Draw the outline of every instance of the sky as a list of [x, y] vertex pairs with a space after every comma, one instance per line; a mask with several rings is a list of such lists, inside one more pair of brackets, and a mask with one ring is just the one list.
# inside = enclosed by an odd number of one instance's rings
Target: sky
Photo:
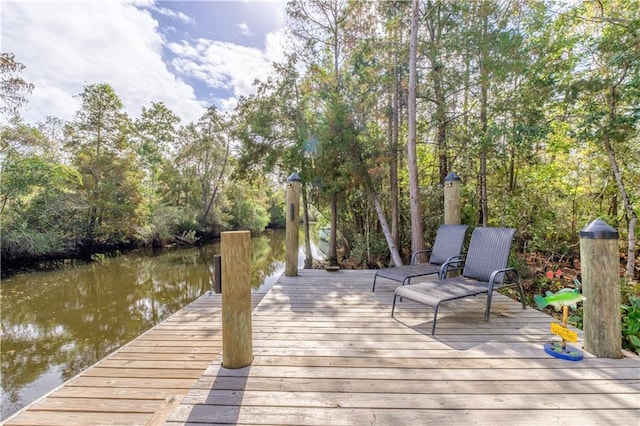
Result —
[[182, 124], [198, 121], [207, 106], [214, 105], [222, 111], [233, 109], [239, 97], [254, 93], [253, 80], [266, 78], [272, 70], [271, 63], [283, 61], [283, 47], [285, 38], [286, 2], [273, 0], [197, 0], [193, 1], [123, 0], [0, 0], [0, 51], [15, 54], [15, 60], [26, 66], [20, 76], [35, 87], [20, 115], [29, 123], [43, 122], [48, 115], [70, 121], [81, 105], [80, 95], [87, 84], [108, 83], [113, 87], [131, 118], [139, 117], [142, 107], [150, 107], [151, 102], [162, 102], [182, 119]]

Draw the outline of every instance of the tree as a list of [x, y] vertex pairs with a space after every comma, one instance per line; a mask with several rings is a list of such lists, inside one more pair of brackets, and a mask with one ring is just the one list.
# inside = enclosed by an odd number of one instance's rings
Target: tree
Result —
[[[628, 162], [637, 160], [637, 147], [639, 139], [638, 126], [640, 122], [640, 109], [638, 101], [640, 97], [640, 8], [631, 1], [601, 1], [597, 3], [585, 3], [576, 8], [573, 17], [577, 31], [585, 35], [582, 44], [586, 55], [578, 73], [579, 77], [574, 84], [582, 109], [577, 112], [583, 117], [580, 121], [581, 135], [590, 142], [602, 146], [609, 162], [610, 170], [617, 186], [618, 196], [622, 199], [624, 216], [627, 222], [627, 256], [626, 277], [632, 280], [635, 270], [637, 214], [633, 203], [638, 194], [633, 194], [627, 186], [627, 176], [633, 175], [633, 165]], [[617, 208], [614, 208], [612, 214], [617, 216]]]
[[0, 53], [0, 114], [5, 115], [10, 118], [14, 118], [18, 116], [20, 108], [27, 103], [27, 95], [33, 91], [34, 85], [27, 82], [19, 75], [26, 67], [15, 60], [15, 54], [11, 53]]
[[[291, 26], [292, 32], [304, 45], [298, 54], [310, 67], [313, 73], [310, 77], [315, 80], [321, 98], [317, 100], [323, 105], [317, 108], [325, 113], [324, 120], [320, 120], [324, 127], [325, 137], [343, 139], [338, 133], [344, 125], [335, 121], [336, 118], [343, 117], [338, 111], [336, 115], [331, 110], [331, 103], [342, 97], [341, 66], [345, 58], [347, 37], [344, 28], [352, 11], [352, 5], [343, 0], [317, 0], [307, 1], [293, 0], [287, 4], [287, 13], [292, 19]], [[323, 191], [328, 192], [330, 208], [330, 232], [327, 258], [330, 264], [337, 264], [338, 203], [340, 184], [337, 180], [323, 181]], [[336, 179], [337, 162], [341, 156], [323, 157], [330, 162], [318, 162], [324, 167], [323, 178]], [[329, 155], [341, 152], [334, 139], [319, 138], [323, 153]]]
[[15, 120], [10, 126], [3, 126], [1, 137], [3, 144], [3, 160], [0, 175], [0, 226], [2, 233], [1, 243], [3, 265], [27, 259], [38, 259], [58, 253], [66, 253], [72, 250], [75, 236], [75, 219], [82, 204], [77, 201], [77, 190], [81, 182], [81, 177], [73, 167], [57, 163], [51, 156], [41, 153], [40, 147], [45, 146], [44, 136], [35, 128]]
[[420, 203], [420, 194], [418, 170], [416, 140], [416, 124], [417, 116], [416, 112], [417, 82], [417, 54], [419, 11], [419, 0], [413, 0], [412, 4], [411, 35], [409, 53], [410, 57], [409, 64], [408, 112], [408, 132], [407, 155], [409, 178], [409, 182], [411, 222], [411, 248], [412, 252], [423, 250], [424, 246], [422, 220], [422, 213]]
[[137, 159], [129, 144], [132, 125], [129, 119], [123, 111], [123, 105], [111, 86], [107, 84], [93, 84], [85, 87], [82, 95], [82, 106], [68, 127], [68, 147], [76, 151], [73, 162], [83, 176], [82, 189], [87, 207], [84, 229], [84, 241], [91, 251], [98, 238], [103, 244], [109, 241], [127, 242], [139, 224], [141, 210], [144, 206], [139, 183], [141, 179], [140, 170], [137, 166]]
[[136, 120], [135, 125], [137, 131], [136, 146], [137, 153], [146, 174], [147, 192], [152, 212], [156, 201], [159, 175], [162, 168], [167, 167], [173, 155], [172, 151], [176, 136], [176, 126], [181, 119], [161, 102], [151, 102], [151, 108], [143, 107], [140, 118]]
[[[188, 204], [196, 206], [199, 211], [198, 220], [201, 226], [209, 229], [214, 223], [211, 214], [220, 189], [226, 178], [226, 169], [230, 153], [231, 121], [218, 112], [214, 106], [209, 106], [197, 124], [190, 124], [186, 126], [179, 132], [178, 141], [179, 148], [176, 159], [183, 187], [183, 194]], [[197, 203], [192, 197], [197, 194]], [[199, 188], [192, 187], [195, 183]]]

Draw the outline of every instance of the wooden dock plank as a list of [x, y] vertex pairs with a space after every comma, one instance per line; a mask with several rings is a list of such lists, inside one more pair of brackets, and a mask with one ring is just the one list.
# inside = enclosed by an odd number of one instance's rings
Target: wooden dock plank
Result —
[[590, 395], [586, 399], [584, 394], [539, 394], [534, 398], [529, 394], [467, 394], [463, 395], [447, 393], [441, 394], [429, 394], [372, 392], [350, 393], [341, 392], [279, 391], [248, 391], [222, 390], [211, 396], [208, 392], [191, 393], [182, 400], [183, 404], [191, 405], [214, 404], [224, 406], [237, 406], [244, 405], [264, 407], [284, 407], [299, 406], [321, 408], [325, 407], [356, 408], [369, 408], [373, 409], [383, 407], [391, 409], [440, 409], [444, 406], [451, 410], [461, 410], [473, 407], [479, 410], [496, 408], [495, 398], [499, 398], [501, 409], [508, 410], [544, 410], [553, 407], [571, 407], [575, 410], [587, 410], [594, 406], [606, 406], [610, 409], [634, 409], [637, 405], [637, 395], [628, 393], [616, 394], [612, 393], [605, 395], [600, 394]]
[[174, 412], [176, 418], [186, 418], [184, 425], [188, 426], [205, 424], [209, 425], [228, 424], [257, 425], [309, 425], [320, 426], [333, 425], [337, 426], [348, 425], [422, 425], [426, 424], [445, 425], [504, 425], [539, 426], [542, 420], [547, 424], [572, 426], [578, 421], [591, 425], [637, 424], [638, 416], [637, 410], [620, 410], [600, 409], [578, 410], [551, 408], [544, 410], [507, 410], [503, 409], [481, 410], [472, 409], [452, 410], [447, 408], [432, 410], [375, 408], [358, 409], [337, 407], [323, 408], [297, 406], [293, 407], [218, 406], [215, 411], [205, 404], [192, 406], [183, 404]]
[[[583, 380], [577, 379], [570, 381], [553, 381], [546, 383], [534, 383], [526, 381], [513, 381], [505, 382], [501, 380], [467, 381], [446, 381], [436, 380], [426, 383], [422, 381], [390, 380], [384, 381], [384, 392], [389, 393], [410, 393], [419, 395], [442, 394], [448, 393], [465, 395], [470, 394], [510, 394], [514, 393], [535, 395], [540, 394], [561, 394], [568, 393], [585, 395], [615, 393], [629, 393], [637, 396], [640, 389], [640, 385], [637, 380]], [[215, 380], [200, 380], [191, 392], [206, 392], [214, 390], [257, 391], [325, 392], [329, 392], [339, 390], [346, 393], [358, 393], [371, 392], [376, 383], [369, 380], [340, 378], [322, 379], [294, 378], [261, 378], [251, 376], [247, 378], [229, 377], [220, 377]]]

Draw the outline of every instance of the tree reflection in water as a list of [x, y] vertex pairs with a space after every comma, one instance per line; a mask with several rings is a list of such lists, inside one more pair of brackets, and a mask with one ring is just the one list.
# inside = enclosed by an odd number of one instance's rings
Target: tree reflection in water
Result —
[[[164, 251], [158, 254], [135, 254], [106, 258], [89, 264], [69, 267], [55, 271], [26, 273], [3, 280], [1, 305], [1, 356], [2, 420], [90, 366], [213, 288], [213, 256], [220, 252], [218, 243], [202, 247]], [[284, 231], [276, 231], [252, 238], [252, 286], [257, 289], [267, 281], [274, 281], [284, 268]]]

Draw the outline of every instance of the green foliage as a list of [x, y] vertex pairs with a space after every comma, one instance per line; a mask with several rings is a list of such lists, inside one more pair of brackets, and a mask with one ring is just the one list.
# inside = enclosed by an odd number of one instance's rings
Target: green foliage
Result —
[[622, 324], [622, 342], [623, 348], [633, 351], [640, 355], [640, 283], [622, 283], [622, 302], [621, 306]]
[[229, 224], [233, 230], [248, 230], [254, 233], [262, 232], [269, 223], [270, 217], [265, 204], [265, 200], [258, 196], [258, 189], [236, 182], [228, 185], [226, 191], [229, 203], [224, 212], [230, 216]]
[[79, 174], [71, 167], [54, 163], [36, 155], [28, 156], [11, 156], [6, 162], [1, 176], [2, 194], [2, 214], [0, 220], [2, 231], [2, 257], [11, 263], [14, 259], [25, 258], [37, 259], [58, 253], [69, 253], [73, 248], [78, 224], [72, 220], [84, 206], [78, 202], [76, 192], [81, 180]]
[[372, 268], [385, 267], [389, 262], [389, 252], [386, 240], [383, 234], [371, 232], [367, 234], [356, 234], [352, 242], [349, 261], [364, 268]]
[[583, 306], [579, 304], [576, 309], [572, 311], [572, 313], [568, 318], [569, 323], [573, 324], [573, 325], [579, 329], [584, 329], [583, 318], [584, 320]]
[[622, 315], [622, 324], [623, 346], [624, 348], [632, 350], [640, 355], [640, 297], [636, 296], [632, 296], [629, 300], [629, 305], [625, 304], [621, 305]]
[[0, 114], [12, 117], [16, 117], [21, 107], [27, 103], [27, 95], [33, 91], [34, 85], [25, 81], [19, 74], [26, 68], [23, 64], [15, 60], [15, 54], [6, 52], [0, 53]]
[[1, 256], [4, 262], [11, 264], [17, 259], [24, 261], [38, 261], [50, 257], [54, 258], [63, 255], [72, 255], [75, 248], [75, 241], [71, 239], [60, 230], [51, 228], [41, 231], [30, 229], [21, 229], [12, 227], [3, 229], [0, 244]]
[[166, 243], [175, 242], [175, 235], [182, 235], [199, 231], [200, 227], [197, 221], [197, 212], [182, 208], [179, 208], [175, 206], [159, 205], [153, 212], [148, 224], [137, 229], [137, 237], [146, 245], [161, 245]]
[[285, 189], [284, 189], [274, 191], [269, 198], [269, 204], [268, 208], [269, 220], [268, 227], [276, 229], [280, 229], [285, 228], [286, 224], [286, 214], [283, 201], [286, 197], [286, 193]]

